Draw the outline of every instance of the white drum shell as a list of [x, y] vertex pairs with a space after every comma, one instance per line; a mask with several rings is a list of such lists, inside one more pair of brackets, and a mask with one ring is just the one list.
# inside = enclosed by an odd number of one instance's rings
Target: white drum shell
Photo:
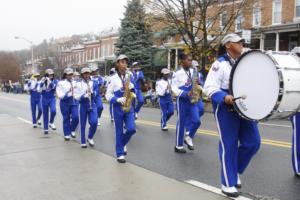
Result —
[[239, 114], [247, 119], [259, 121], [261, 120], [286, 118], [294, 113], [299, 109], [300, 101], [300, 65], [299, 58], [294, 55], [287, 52], [267, 52], [267, 53], [256, 50], [248, 53], [241, 58], [234, 71], [231, 75], [231, 93], [236, 97], [243, 95], [248, 97], [244, 100], [240, 99], [235, 102], [235, 107]]

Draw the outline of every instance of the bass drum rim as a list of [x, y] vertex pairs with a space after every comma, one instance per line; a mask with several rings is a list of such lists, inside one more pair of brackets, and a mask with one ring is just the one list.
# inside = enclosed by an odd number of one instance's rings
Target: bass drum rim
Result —
[[247, 116], [242, 112], [241, 111], [237, 105], [235, 101], [233, 104], [233, 106], [235, 110], [242, 118], [252, 121], [256, 121], [256, 122], [260, 121], [264, 121], [268, 119], [278, 108], [280, 104], [283, 94], [281, 91], [284, 89], [284, 85], [283, 78], [281, 70], [278, 70], [278, 68], [280, 68], [278, 63], [272, 56], [265, 52], [260, 50], [254, 49], [256, 50], [251, 50], [244, 53], [240, 56], [234, 65], [231, 70], [229, 81], [229, 94], [233, 96], [234, 98], [233, 89], [233, 80], [234, 74], [238, 65], [243, 58], [247, 55], [254, 52], [259, 52], [264, 54], [270, 58], [274, 64], [274, 65], [276, 68], [278, 74], [279, 80], [279, 86], [278, 97], [276, 103], [270, 113], [268, 114], [263, 118], [258, 120], [250, 118]]

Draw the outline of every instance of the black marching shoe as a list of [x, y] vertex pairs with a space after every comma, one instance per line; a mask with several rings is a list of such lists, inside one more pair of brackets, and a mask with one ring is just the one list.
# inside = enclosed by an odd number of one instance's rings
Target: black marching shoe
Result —
[[168, 131], [168, 127], [166, 126], [165, 126], [160, 130], [164, 131]]
[[186, 150], [183, 148], [177, 148], [176, 145], [174, 149], [176, 153], [181, 153], [182, 154], [186, 153]]
[[188, 136], [186, 136], [184, 140], [184, 142], [187, 146], [189, 150], [193, 151], [194, 149], [193, 143], [191, 138]]
[[119, 156], [117, 159], [118, 162], [121, 163], [126, 163], [125, 157], [123, 156]]
[[65, 136], [64, 139], [66, 141], [70, 141], [70, 136]]
[[127, 148], [128, 147], [124, 146], [124, 155], [127, 155]]
[[37, 123], [40, 127], [42, 124], [40, 120], [38, 120]]
[[37, 128], [37, 125], [35, 124], [33, 124], [33, 128]]
[[71, 132], [71, 136], [72, 138], [76, 138], [76, 133], [75, 132]]
[[222, 185], [221, 189], [223, 194], [224, 194], [229, 197], [235, 198], [239, 197], [240, 194], [239, 193], [235, 187], [227, 187]]
[[49, 132], [48, 131], [44, 131], [44, 135], [48, 135]]
[[238, 175], [237, 184], [235, 186], [236, 188], [241, 189], [242, 188], [242, 184], [240, 179]]
[[295, 177], [298, 178], [300, 178], [300, 173], [295, 173]]

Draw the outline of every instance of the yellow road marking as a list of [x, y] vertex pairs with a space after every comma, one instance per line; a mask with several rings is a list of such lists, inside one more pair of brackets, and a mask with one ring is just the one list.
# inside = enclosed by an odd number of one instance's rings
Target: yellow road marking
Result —
[[[291, 148], [292, 144], [290, 142], [286, 142], [277, 140], [266, 139], [262, 138], [261, 141], [262, 144], [278, 147], [287, 148]], [[218, 132], [210, 130], [199, 129], [197, 132], [199, 134], [211, 136], [215, 137], [219, 137]], [[158, 127], [162, 126], [160, 124], [160, 123], [152, 121], [144, 120], [137, 120], [136, 122], [139, 124], [148, 125]], [[27, 101], [18, 99], [11, 98], [0, 96], [0, 98], [12, 101], [24, 103], [28, 103]], [[167, 126], [171, 129], [176, 129], [176, 126], [171, 124]], [[102, 116], [106, 118], [110, 118], [108, 115], [104, 114]]]

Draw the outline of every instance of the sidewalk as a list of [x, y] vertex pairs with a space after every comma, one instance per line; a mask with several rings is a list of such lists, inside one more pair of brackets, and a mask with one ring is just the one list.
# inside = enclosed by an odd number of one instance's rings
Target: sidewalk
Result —
[[90, 149], [81, 149], [79, 145], [73, 141], [67, 143], [57, 134], [50, 133], [48, 137], [43, 136], [39, 129], [34, 129], [29, 125], [15, 118], [5, 114], [0, 114], [0, 138], [1, 142], [0, 149], [0, 189], [1, 199], [16, 200], [59, 200], [63, 199], [70, 200], [148, 200], [175, 200], [179, 199], [192, 200], [198, 199], [209, 200], [221, 200], [226, 198], [181, 182], [165, 177], [129, 163], [123, 164], [117, 163], [115, 159], [100, 152]]

